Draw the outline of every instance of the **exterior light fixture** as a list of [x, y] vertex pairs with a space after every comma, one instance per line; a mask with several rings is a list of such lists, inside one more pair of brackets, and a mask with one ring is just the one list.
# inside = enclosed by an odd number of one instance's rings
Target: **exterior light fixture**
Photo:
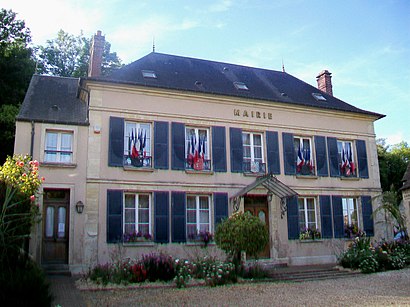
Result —
[[268, 202], [271, 202], [273, 197], [273, 194], [270, 192], [267, 193], [267, 198]]
[[84, 209], [84, 205], [82, 201], [78, 201], [75, 206], [76, 208], [76, 210], [78, 214], [82, 214]]

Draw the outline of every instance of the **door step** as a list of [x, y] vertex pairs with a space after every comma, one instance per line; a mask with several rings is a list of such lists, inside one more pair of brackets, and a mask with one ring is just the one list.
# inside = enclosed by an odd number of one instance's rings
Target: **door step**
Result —
[[58, 275], [71, 276], [71, 272], [69, 268], [69, 265], [65, 264], [43, 264], [42, 267], [44, 271], [47, 275]]

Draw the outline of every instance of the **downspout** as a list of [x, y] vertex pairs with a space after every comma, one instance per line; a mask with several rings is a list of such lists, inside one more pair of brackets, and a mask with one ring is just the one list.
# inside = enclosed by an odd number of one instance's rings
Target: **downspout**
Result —
[[33, 159], [34, 144], [35, 130], [35, 125], [34, 121], [31, 121], [31, 136], [30, 153], [31, 159]]

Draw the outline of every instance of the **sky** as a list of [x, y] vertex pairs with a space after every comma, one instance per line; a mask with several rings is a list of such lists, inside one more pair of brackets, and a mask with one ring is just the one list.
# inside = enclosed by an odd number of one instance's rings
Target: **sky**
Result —
[[333, 93], [336, 97], [359, 108], [386, 115], [386, 117], [375, 122], [376, 138], [385, 138], [387, 143], [391, 145], [404, 141], [410, 143], [410, 1], [406, 0], [212, 0], [205, 1], [189, 0], [87, 0], [1, 0], [0, 7], [13, 10], [31, 31], [33, 45], [45, 45], [46, 41], [55, 38], [60, 29], [75, 35], [82, 33], [89, 38], [99, 29], [111, 44], [111, 51], [116, 52], [125, 65], [153, 51], [153, 41], [157, 52], [282, 71], [282, 62], [287, 73], [317, 87], [316, 77], [320, 71], [327, 69], [332, 73]]

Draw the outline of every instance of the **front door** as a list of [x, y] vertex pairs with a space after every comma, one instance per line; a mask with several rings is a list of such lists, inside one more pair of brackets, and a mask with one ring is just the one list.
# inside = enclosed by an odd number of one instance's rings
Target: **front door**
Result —
[[69, 219], [69, 190], [58, 190], [51, 189], [47, 190], [44, 190], [43, 203], [43, 229], [42, 252], [42, 264], [68, 264], [68, 241]]
[[[253, 215], [257, 217], [266, 225], [269, 231], [269, 214], [267, 198], [266, 196], [261, 196], [246, 196], [244, 199], [244, 211], [249, 212]], [[258, 258], [270, 258], [270, 244], [268, 243], [265, 248], [258, 256]], [[269, 237], [270, 239], [270, 234]]]

